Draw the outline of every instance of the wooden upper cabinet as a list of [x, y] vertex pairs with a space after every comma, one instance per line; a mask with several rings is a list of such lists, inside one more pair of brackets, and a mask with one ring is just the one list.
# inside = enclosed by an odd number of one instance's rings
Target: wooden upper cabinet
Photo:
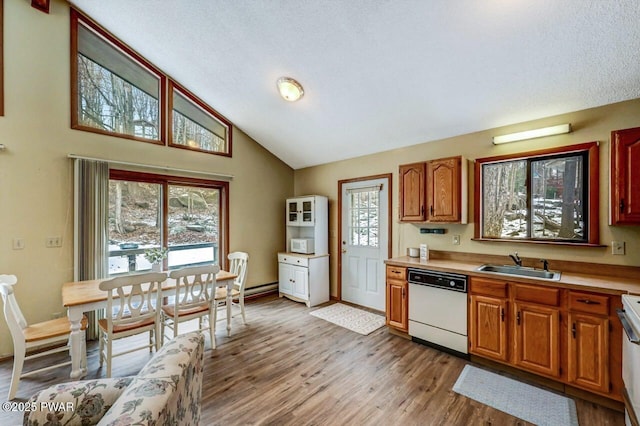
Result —
[[425, 221], [426, 217], [425, 204], [425, 177], [426, 163], [423, 162], [404, 165], [399, 166], [400, 204], [400, 221], [415, 222]]
[[640, 180], [640, 144], [640, 127], [622, 130], [613, 131], [611, 135], [611, 219], [612, 224], [640, 224]]
[[[462, 157], [453, 157], [429, 161], [427, 163], [427, 220], [431, 222], [466, 222], [466, 208], [464, 219], [462, 215]], [[466, 173], [464, 177], [466, 179]]]
[[459, 156], [403, 165], [399, 167], [400, 181], [400, 220], [407, 222], [420, 222], [467, 223], [467, 163], [463, 157]]

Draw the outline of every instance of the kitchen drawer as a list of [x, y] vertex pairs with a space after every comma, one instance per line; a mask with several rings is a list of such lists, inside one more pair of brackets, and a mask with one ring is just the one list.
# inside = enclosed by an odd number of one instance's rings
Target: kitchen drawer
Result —
[[278, 253], [278, 262], [283, 263], [300, 266], [307, 267], [309, 266], [309, 259], [306, 257], [302, 257], [287, 253]]
[[407, 277], [407, 268], [394, 266], [387, 266], [386, 269], [386, 274], [387, 278], [405, 281]]
[[606, 317], [609, 313], [609, 297], [605, 295], [597, 295], [595, 294], [571, 291], [569, 295], [569, 309], [572, 311], [577, 311], [602, 315]]
[[471, 293], [502, 298], [508, 298], [508, 283], [504, 281], [497, 280], [472, 277], [470, 281], [470, 291]]
[[553, 288], [518, 284], [514, 286], [514, 296], [515, 300], [535, 303], [553, 306], [560, 306], [560, 294], [561, 290], [558, 288]]

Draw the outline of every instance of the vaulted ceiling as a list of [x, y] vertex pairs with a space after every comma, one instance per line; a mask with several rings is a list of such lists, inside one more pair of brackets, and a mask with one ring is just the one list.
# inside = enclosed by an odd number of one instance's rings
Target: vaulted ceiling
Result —
[[[296, 169], [597, 106], [640, 97], [640, 3], [636, 0], [164, 0], [74, 0], [70, 2], [216, 109], [264, 147]], [[296, 103], [285, 102], [277, 93], [276, 81], [280, 76], [292, 76], [304, 86], [305, 96]]]

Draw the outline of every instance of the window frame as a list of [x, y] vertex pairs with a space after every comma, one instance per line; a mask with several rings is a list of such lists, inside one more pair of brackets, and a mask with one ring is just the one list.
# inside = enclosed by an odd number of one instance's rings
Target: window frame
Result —
[[[233, 124], [221, 114], [194, 94], [185, 88], [128, 46], [91, 19], [72, 7], [70, 13], [70, 70], [71, 104], [71, 128], [115, 137], [200, 152], [227, 157], [232, 157]], [[158, 139], [152, 139], [105, 130], [83, 125], [79, 121], [79, 110], [78, 57], [78, 25], [83, 26], [151, 74], [159, 79], [159, 95], [158, 99], [159, 107]], [[211, 151], [173, 143], [173, 92], [174, 88], [182, 96], [199, 108], [217, 120], [227, 128], [226, 151]]]
[[182, 185], [206, 188], [211, 189], [216, 189], [220, 191], [220, 234], [218, 240], [218, 263], [222, 269], [228, 268], [228, 261], [227, 257], [229, 246], [229, 182], [171, 175], [158, 174], [119, 169], [109, 169], [109, 180], [122, 180], [157, 184], [161, 185], [162, 199], [162, 220], [161, 241], [162, 247], [168, 247], [168, 215], [169, 211], [168, 198], [168, 189], [169, 185]]
[[[168, 125], [167, 136], [168, 146], [183, 149], [217, 155], [232, 157], [232, 124], [225, 118], [211, 107], [204, 102], [191, 92], [178, 83], [171, 79], [168, 79], [167, 99], [168, 121]], [[221, 123], [227, 130], [226, 147], [226, 151], [212, 151], [175, 143], [173, 140], [173, 115], [174, 111], [173, 104], [173, 94], [174, 90], [186, 99]]]
[[[599, 240], [599, 148], [599, 142], [589, 142], [580, 144], [538, 150], [477, 159], [475, 160], [474, 183], [474, 217], [475, 227], [473, 240], [480, 241], [491, 241], [515, 243], [523, 243], [601, 247]], [[587, 196], [585, 202], [584, 210], [587, 218], [585, 225], [586, 238], [582, 240], [523, 238], [496, 238], [483, 236], [483, 218], [482, 214], [483, 208], [483, 193], [482, 166], [486, 164], [520, 160], [528, 161], [549, 158], [553, 158], [586, 153], [587, 161], [585, 169], [588, 173], [588, 177], [583, 179], [583, 183], [586, 188], [585, 192]], [[527, 199], [531, 196], [529, 186], [528, 188]]]
[[[85, 131], [159, 145], [165, 145], [166, 135], [166, 101], [166, 93], [167, 77], [156, 68], [133, 50], [113, 36], [93, 21], [71, 7], [70, 19], [71, 31], [70, 77], [71, 89], [71, 129]], [[82, 125], [78, 120], [79, 108], [78, 62], [78, 25], [83, 26], [151, 74], [159, 79], [159, 116], [158, 131], [159, 139], [152, 139], [135, 136]]]

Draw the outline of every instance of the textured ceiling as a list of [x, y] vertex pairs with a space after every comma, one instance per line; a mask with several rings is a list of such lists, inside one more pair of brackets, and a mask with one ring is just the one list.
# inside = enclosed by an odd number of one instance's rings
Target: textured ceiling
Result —
[[[453, 136], [640, 97], [640, 2], [636, 0], [180, 0], [169, 1], [153, 0], [71, 0], [73, 4], [208, 103], [271, 152], [296, 169]], [[279, 98], [275, 82], [282, 76], [294, 77], [305, 87], [305, 96], [294, 104]]]

